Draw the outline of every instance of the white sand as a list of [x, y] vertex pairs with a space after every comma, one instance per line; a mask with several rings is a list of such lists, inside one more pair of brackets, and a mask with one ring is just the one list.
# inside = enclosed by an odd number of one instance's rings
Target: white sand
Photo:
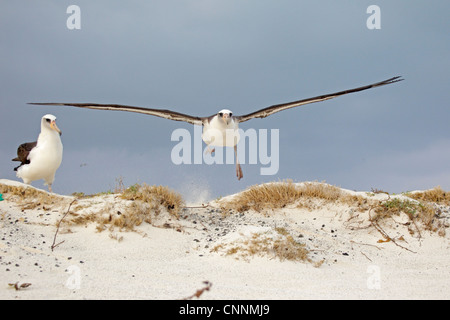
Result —
[[[203, 281], [212, 282], [212, 288], [201, 295], [200, 299], [450, 299], [450, 230], [444, 237], [424, 230], [420, 236], [411, 236], [400, 218], [385, 229], [393, 238], [406, 240], [398, 242], [404, 249], [391, 242], [377, 243], [384, 238], [373, 228], [352, 230], [348, 222], [351, 209], [342, 205], [325, 205], [319, 210], [310, 211], [293, 207], [271, 212], [267, 216], [254, 212], [224, 216], [211, 204], [211, 208], [186, 208], [178, 221], [167, 214], [151, 225], [144, 222], [135, 232], [105, 231], [98, 233], [93, 222], [87, 226], [70, 227], [71, 233], [67, 233], [67, 228], [62, 228], [56, 239], [56, 243], [64, 241], [52, 251], [51, 247], [56, 231], [56, 224], [66, 212], [68, 207], [58, 205], [28, 209], [12, 195], [3, 194], [4, 201], [0, 201], [0, 299], [180, 299], [190, 296], [204, 286]], [[249, 257], [225, 254], [226, 249], [211, 252], [220, 243], [224, 249], [249, 238], [256, 232], [272, 237], [276, 228], [285, 228], [298, 242], [305, 243], [313, 261], [324, 261], [320, 267], [315, 267], [313, 263], [284, 261], [269, 256]], [[81, 200], [86, 211], [90, 208], [95, 211], [98, 206], [107, 206], [111, 210], [119, 210], [125, 200], [110, 195]], [[30, 287], [17, 291], [7, 285], [15, 283], [31, 283]], [[9, 180], [0, 180], [0, 184], [26, 186]], [[450, 208], [443, 208], [444, 219], [450, 219]], [[67, 205], [74, 198], [60, 197]], [[170, 228], [162, 227], [166, 222]], [[119, 241], [111, 237], [124, 238]]]

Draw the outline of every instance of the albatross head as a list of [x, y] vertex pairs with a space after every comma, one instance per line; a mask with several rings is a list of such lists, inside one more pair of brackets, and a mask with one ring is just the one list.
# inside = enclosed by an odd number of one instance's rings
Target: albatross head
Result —
[[231, 111], [227, 109], [223, 109], [219, 111], [217, 115], [218, 115], [219, 119], [221, 119], [227, 125], [231, 122], [232, 116], [232, 111]]
[[54, 115], [48, 114], [42, 117], [41, 126], [41, 130], [45, 130], [43, 129], [49, 130], [53, 130], [59, 133], [59, 135], [63, 135], [62, 134], [61, 130], [57, 127], [56, 122], [56, 118]]

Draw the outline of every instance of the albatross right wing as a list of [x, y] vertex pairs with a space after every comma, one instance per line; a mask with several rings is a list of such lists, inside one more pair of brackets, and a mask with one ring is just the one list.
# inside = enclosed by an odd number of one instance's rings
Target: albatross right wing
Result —
[[189, 123], [196, 125], [202, 125], [206, 118], [193, 116], [169, 110], [147, 108], [131, 106], [115, 104], [106, 104], [84, 103], [30, 103], [28, 104], [37, 105], [60, 106], [71, 106], [75, 107], [91, 109], [100, 110], [105, 110], [122, 111], [140, 113], [159, 117], [171, 120], [177, 121], [181, 121]]

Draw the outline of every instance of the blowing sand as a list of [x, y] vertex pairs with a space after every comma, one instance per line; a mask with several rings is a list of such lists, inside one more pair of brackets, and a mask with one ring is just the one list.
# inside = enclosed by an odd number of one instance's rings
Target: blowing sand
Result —
[[[411, 222], [405, 213], [391, 217], [376, 226], [370, 223], [370, 216], [374, 211], [370, 204], [360, 210], [352, 205], [337, 201], [310, 200], [260, 212], [251, 209], [239, 212], [223, 205], [238, 194], [205, 204], [192, 204], [183, 208], [177, 218], [162, 206], [150, 217], [131, 230], [123, 226], [111, 226], [112, 220], [123, 217], [136, 200], [125, 200], [118, 193], [79, 198], [48, 193], [14, 181], [0, 180], [4, 200], [0, 202], [0, 299], [185, 299], [205, 287], [212, 285], [200, 295], [199, 299], [450, 299], [450, 206], [443, 204], [431, 204], [436, 210], [435, 220], [439, 223], [441, 229], [432, 231], [421, 227], [419, 222]], [[392, 196], [342, 190], [342, 192], [381, 202], [391, 197], [406, 201], [416, 201], [404, 195]], [[306, 252], [306, 259], [282, 254], [297, 250]], [[21, 284], [31, 284], [27, 287], [20, 288]], [[95, 219], [103, 216], [102, 223]]]

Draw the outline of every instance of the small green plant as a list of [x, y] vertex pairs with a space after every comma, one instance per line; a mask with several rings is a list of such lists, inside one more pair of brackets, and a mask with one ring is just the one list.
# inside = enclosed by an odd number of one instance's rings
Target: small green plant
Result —
[[406, 213], [411, 220], [417, 217], [418, 211], [420, 208], [419, 204], [409, 200], [403, 200], [398, 198], [394, 198], [387, 201], [381, 204], [378, 210], [375, 211], [378, 213], [377, 219], [380, 218], [389, 217], [393, 215], [397, 215], [402, 212]]
[[443, 224], [437, 219], [437, 212], [433, 206], [427, 203], [411, 200], [397, 198], [393, 198], [383, 202], [376, 206], [374, 211], [376, 216], [371, 217], [371, 222], [379, 222], [387, 218], [400, 215], [402, 213], [406, 214], [411, 222], [420, 233], [420, 229], [416, 222], [419, 222], [425, 230], [436, 231], [440, 233], [445, 233]]

